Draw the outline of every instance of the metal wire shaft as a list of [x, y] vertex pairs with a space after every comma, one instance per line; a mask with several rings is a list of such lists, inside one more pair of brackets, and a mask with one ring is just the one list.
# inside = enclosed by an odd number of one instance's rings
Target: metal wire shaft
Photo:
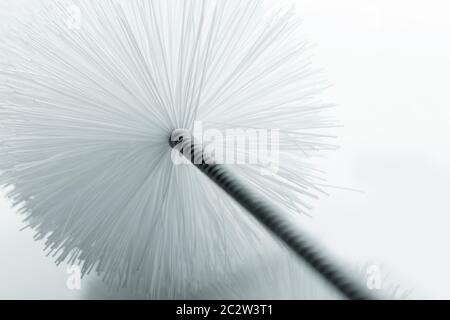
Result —
[[265, 197], [256, 192], [224, 165], [214, 163], [203, 150], [203, 146], [196, 143], [189, 131], [185, 130], [175, 130], [172, 134], [169, 143], [171, 147], [179, 151], [201, 171], [205, 174], [251, 214], [263, 225], [290, 248], [304, 261], [347, 298], [354, 300], [368, 300], [375, 299], [375, 296], [333, 261], [329, 257], [322, 248], [318, 247], [315, 241], [302, 231], [288, 219], [286, 215], [282, 214], [282, 210], [278, 208]]

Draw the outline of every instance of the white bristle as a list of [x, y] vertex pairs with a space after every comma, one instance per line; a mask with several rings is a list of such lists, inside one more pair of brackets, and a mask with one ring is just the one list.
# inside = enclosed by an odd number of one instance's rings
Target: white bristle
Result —
[[[8, 196], [26, 217], [26, 224], [35, 230], [37, 239], [45, 239], [49, 252], [59, 262], [83, 263], [83, 273], [100, 272], [108, 283], [135, 288], [161, 296], [173, 297], [202, 287], [213, 279], [227, 276], [249, 255], [261, 256], [267, 246], [276, 246], [264, 230], [227, 196], [192, 166], [173, 166], [168, 139], [173, 129], [180, 128], [193, 130], [195, 121], [202, 121], [204, 128], [263, 128], [280, 130], [280, 154], [279, 169], [277, 175], [260, 175], [261, 165], [234, 165], [236, 172], [288, 212], [296, 214], [308, 211], [310, 199], [320, 193], [321, 173], [312, 167], [310, 156], [321, 150], [334, 148], [326, 142], [324, 130], [336, 124], [327, 114], [329, 106], [316, 97], [325, 87], [304, 52], [305, 43], [299, 35], [300, 22], [292, 9], [271, 18], [258, 0], [160, 0], [90, 1], [44, 1], [34, 5], [37, 9], [30, 23], [12, 22], [16, 27], [0, 45], [2, 56], [0, 63], [0, 184], [13, 187]], [[79, 25], [73, 26], [68, 8], [74, 5], [79, 9]]]

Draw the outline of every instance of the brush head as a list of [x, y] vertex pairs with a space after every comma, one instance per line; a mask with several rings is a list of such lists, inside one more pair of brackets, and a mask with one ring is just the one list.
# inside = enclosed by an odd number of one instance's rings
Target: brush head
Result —
[[[194, 131], [196, 121], [201, 121], [204, 130], [251, 129], [276, 129], [280, 132], [278, 170], [274, 175], [260, 175], [267, 163], [233, 165], [233, 170], [271, 200], [293, 214], [305, 213], [310, 207], [308, 201], [322, 192], [320, 173], [309, 162], [317, 151], [334, 148], [325, 142], [323, 129], [336, 124], [326, 113], [329, 105], [321, 102], [317, 95], [324, 87], [304, 54], [305, 43], [299, 35], [299, 22], [292, 9], [280, 15], [268, 15], [258, 0], [202, 0], [50, 1], [30, 2], [34, 16], [25, 26], [19, 20], [0, 44], [2, 59], [0, 63], [0, 184], [9, 187], [9, 197], [19, 212], [25, 215], [25, 224], [35, 230], [37, 239], [45, 240], [47, 250], [58, 262], [81, 263], [83, 274], [96, 270], [108, 284], [141, 290], [152, 297], [179, 297], [219, 277], [227, 277], [240, 266], [244, 257], [254, 257], [256, 262], [269, 247], [277, 247], [270, 237], [231, 199], [192, 166], [175, 166], [171, 160], [171, 149], [167, 139], [176, 127]], [[245, 149], [236, 151], [248, 155], [255, 151]]]

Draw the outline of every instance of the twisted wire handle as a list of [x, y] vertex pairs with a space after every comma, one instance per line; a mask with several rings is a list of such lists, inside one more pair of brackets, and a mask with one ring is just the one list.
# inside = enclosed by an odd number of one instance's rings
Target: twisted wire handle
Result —
[[288, 219], [286, 215], [281, 214], [282, 210], [277, 207], [249, 186], [224, 165], [215, 164], [204, 151], [202, 145], [196, 143], [189, 131], [185, 130], [175, 130], [172, 134], [169, 143], [171, 147], [180, 152], [195, 166], [212, 180], [259, 221], [263, 225], [290, 248], [304, 261], [347, 298], [354, 300], [371, 300], [376, 298], [371, 292], [364, 287], [338, 264], [331, 260], [323, 248], [319, 248], [315, 241], [302, 231]]

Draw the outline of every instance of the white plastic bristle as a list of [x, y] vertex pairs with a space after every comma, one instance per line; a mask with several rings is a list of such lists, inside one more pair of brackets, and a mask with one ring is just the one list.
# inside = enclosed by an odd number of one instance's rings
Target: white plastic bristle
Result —
[[[326, 130], [336, 124], [327, 114], [329, 107], [317, 97], [325, 86], [305, 54], [305, 42], [299, 35], [300, 22], [292, 9], [268, 19], [261, 1], [220, 0], [43, 1], [34, 5], [34, 18], [28, 23], [10, 22], [17, 26], [0, 45], [2, 56], [0, 63], [0, 185], [14, 186], [8, 197], [26, 217], [26, 225], [36, 230], [36, 239], [45, 239], [49, 252], [59, 262], [82, 263], [84, 274], [95, 270], [110, 284], [138, 289], [157, 296], [173, 297], [197, 290], [213, 279], [228, 276], [249, 254], [262, 255], [268, 246], [276, 246], [269, 235], [236, 204], [192, 166], [173, 166], [168, 139], [175, 128], [193, 130], [196, 122], [201, 121], [205, 130], [243, 128], [278, 129], [280, 133], [280, 152], [279, 169], [276, 175], [261, 175], [262, 164], [235, 165], [234, 170], [257, 189], [288, 212], [295, 214], [308, 212], [310, 200], [323, 192], [315, 183], [322, 181], [320, 172], [313, 167], [310, 156], [319, 151], [335, 148], [325, 138]], [[68, 8], [74, 5], [80, 10], [76, 26]]]

